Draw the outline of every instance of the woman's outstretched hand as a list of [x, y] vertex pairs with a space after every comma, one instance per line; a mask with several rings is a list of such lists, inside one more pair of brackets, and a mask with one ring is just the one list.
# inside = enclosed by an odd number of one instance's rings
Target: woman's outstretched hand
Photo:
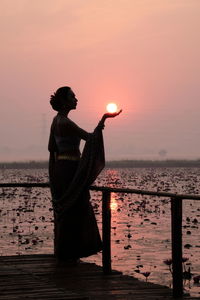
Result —
[[105, 113], [100, 121], [98, 125], [98, 128], [103, 129], [104, 129], [104, 123], [107, 118], [113, 118], [119, 115], [122, 111], [122, 109], [117, 112], [113, 113]]
[[122, 109], [117, 112], [111, 113], [105, 113], [103, 116], [104, 119], [111, 118], [118, 116], [122, 111]]

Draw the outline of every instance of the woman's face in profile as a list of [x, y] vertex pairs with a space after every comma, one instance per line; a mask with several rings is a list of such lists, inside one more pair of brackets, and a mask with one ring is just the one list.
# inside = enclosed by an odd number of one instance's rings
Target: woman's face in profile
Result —
[[69, 109], [76, 109], [77, 104], [78, 100], [76, 98], [75, 94], [71, 89], [68, 93], [66, 101], [66, 104]]

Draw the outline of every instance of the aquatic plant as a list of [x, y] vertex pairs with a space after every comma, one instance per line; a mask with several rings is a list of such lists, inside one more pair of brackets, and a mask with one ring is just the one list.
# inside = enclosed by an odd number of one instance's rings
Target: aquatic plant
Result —
[[151, 272], [141, 272], [141, 274], [146, 278], [146, 282], [149, 276], [150, 276]]
[[200, 279], [200, 275], [197, 275], [193, 277], [194, 284], [195, 282], [196, 284], [199, 283]]
[[[184, 269], [183, 274], [183, 279], [187, 280], [191, 280], [193, 273], [192, 275], [191, 270], [190, 266], [187, 270], [185, 264], [185, 262], [186, 262], [190, 259], [186, 257], [182, 257], [183, 271]], [[170, 273], [173, 274], [173, 272], [172, 259], [167, 259], [162, 262], [167, 265], [169, 268]]]
[[172, 259], [167, 259], [163, 261], [169, 268], [170, 273], [172, 274]]
[[193, 274], [191, 272], [191, 268], [189, 267], [187, 271], [186, 269], [183, 273], [183, 279], [187, 280], [191, 280]]

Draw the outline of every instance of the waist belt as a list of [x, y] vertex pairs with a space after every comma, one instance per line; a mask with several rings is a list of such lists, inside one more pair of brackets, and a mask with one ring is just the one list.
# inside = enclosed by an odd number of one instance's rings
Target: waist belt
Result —
[[67, 160], [76, 161], [80, 160], [80, 157], [79, 156], [71, 155], [63, 154], [59, 154], [55, 153], [56, 160]]

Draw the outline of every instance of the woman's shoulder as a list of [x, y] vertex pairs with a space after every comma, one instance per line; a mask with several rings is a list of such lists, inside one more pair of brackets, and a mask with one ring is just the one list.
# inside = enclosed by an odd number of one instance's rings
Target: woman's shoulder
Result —
[[57, 126], [62, 127], [69, 128], [67, 129], [72, 129], [78, 126], [77, 125], [75, 122], [74, 122], [69, 118], [67, 116], [61, 115], [58, 114], [55, 118], [56, 118], [55, 121], [57, 124]]
[[74, 122], [71, 119], [66, 116], [59, 114], [57, 114], [55, 121], [56, 125], [55, 127], [55, 131], [60, 134], [62, 133], [63, 137], [65, 135], [71, 134], [69, 135], [75, 135], [79, 137], [84, 140], [85, 140], [89, 137], [89, 133], [84, 130], [81, 128]]

